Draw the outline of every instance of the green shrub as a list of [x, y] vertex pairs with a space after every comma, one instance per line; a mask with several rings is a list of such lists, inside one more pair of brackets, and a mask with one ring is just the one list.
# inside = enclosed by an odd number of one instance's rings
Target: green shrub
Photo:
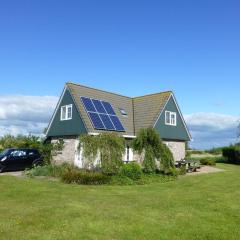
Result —
[[187, 172], [186, 165], [181, 165], [181, 167], [177, 169], [178, 171], [178, 175], [186, 175]]
[[171, 168], [166, 172], [164, 172], [164, 174], [172, 176], [176, 176], [176, 178], [179, 174], [179, 171], [175, 168]]
[[141, 129], [138, 134], [137, 138], [133, 140], [133, 144], [132, 145], [134, 150], [138, 152], [139, 155], [144, 154], [143, 166], [145, 174], [146, 173], [151, 173], [151, 174], [155, 172], [157, 167], [156, 164], [156, 160], [160, 161], [161, 167], [163, 172], [167, 174], [175, 169], [174, 161], [173, 156], [169, 148], [164, 144], [162, 142], [158, 133], [154, 129], [150, 128], [146, 129]]
[[54, 177], [61, 177], [61, 176], [69, 171], [73, 170], [77, 170], [79, 169], [72, 164], [66, 163], [64, 163], [60, 165], [52, 165], [52, 169], [51, 176]]
[[94, 168], [93, 163], [98, 154], [100, 155], [101, 168], [103, 172], [108, 175], [114, 175], [119, 173], [120, 169], [123, 164], [122, 158], [125, 151], [125, 143], [124, 138], [120, 137], [115, 133], [102, 133], [96, 136], [92, 136], [82, 135], [80, 138], [80, 143], [79, 148], [83, 147], [84, 165], [88, 166], [93, 169]]
[[136, 184], [136, 182], [128, 177], [123, 175], [114, 175], [116, 176], [112, 176], [110, 181], [109, 184], [112, 185], [116, 185], [125, 186], [132, 185]]
[[102, 173], [98, 172], [86, 171], [82, 171], [74, 169], [72, 169], [61, 175], [61, 180], [66, 183], [70, 184], [71, 183], [86, 185], [100, 185], [104, 184], [109, 183], [111, 178], [108, 176]]
[[133, 180], [137, 180], [141, 178], [142, 176], [142, 171], [140, 165], [134, 162], [126, 164], [121, 168], [120, 173], [121, 176], [125, 176]]
[[152, 148], [153, 147], [147, 147], [145, 152], [145, 156], [143, 162], [143, 168], [144, 172], [150, 174], [150, 173], [154, 173], [155, 172], [157, 168], [156, 163], [154, 152]]
[[35, 166], [35, 167], [31, 169], [27, 169], [25, 172], [25, 175], [30, 177], [41, 176], [58, 177], [60, 177], [65, 173], [72, 170], [77, 168], [67, 163], [63, 163], [62, 165], [54, 165], [52, 164], [40, 166]]
[[202, 158], [201, 157], [200, 162], [202, 165], [215, 166], [216, 164], [215, 159], [213, 158]]
[[53, 167], [52, 165], [46, 165], [42, 166], [36, 166], [31, 169], [27, 170], [25, 170], [25, 175], [29, 177], [42, 176], [50, 176], [52, 175]]
[[236, 145], [237, 146], [231, 146], [223, 148], [222, 153], [223, 153], [223, 157], [225, 157], [228, 163], [236, 164], [240, 164], [240, 147]]

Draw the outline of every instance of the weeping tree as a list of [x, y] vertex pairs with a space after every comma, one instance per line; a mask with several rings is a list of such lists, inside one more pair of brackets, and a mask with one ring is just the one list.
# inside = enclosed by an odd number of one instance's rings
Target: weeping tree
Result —
[[172, 154], [168, 147], [164, 144], [162, 142], [159, 135], [154, 129], [150, 128], [146, 129], [141, 129], [136, 139], [133, 140], [132, 145], [134, 150], [140, 155], [144, 154], [144, 159], [142, 163], [145, 172], [148, 173], [153, 173], [157, 170], [156, 160], [160, 161], [161, 170], [166, 174], [171, 172], [174, 167], [175, 169], [173, 156]]
[[78, 149], [83, 152], [83, 168], [88, 169], [93, 169], [95, 166], [95, 161], [99, 152], [99, 140], [98, 136], [93, 136], [85, 134], [80, 136]]
[[86, 168], [93, 169], [95, 166], [95, 160], [99, 155], [100, 161], [100, 166], [102, 170], [105, 174], [112, 175], [118, 173], [123, 163], [122, 159], [125, 152], [125, 143], [124, 138], [120, 137], [115, 133], [102, 133], [96, 136], [84, 135], [80, 136], [80, 141], [79, 148], [83, 150], [84, 166]]
[[170, 149], [166, 145], [162, 143], [160, 149], [160, 167], [161, 171], [162, 171], [166, 174], [171, 174], [175, 168], [174, 158], [172, 153]]

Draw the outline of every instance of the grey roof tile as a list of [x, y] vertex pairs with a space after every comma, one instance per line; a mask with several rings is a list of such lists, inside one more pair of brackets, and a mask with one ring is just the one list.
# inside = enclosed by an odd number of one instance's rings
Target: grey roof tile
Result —
[[[102, 132], [102, 130], [98, 130], [94, 129], [90, 120], [80, 99], [82, 96], [91, 98], [98, 99], [110, 102], [115, 110], [117, 115], [121, 121], [125, 128], [126, 132], [120, 134], [125, 135], [135, 135], [142, 128], [153, 127], [161, 111], [164, 107], [170, 96], [171, 96], [172, 92], [165, 92], [138, 97], [132, 98], [109, 92], [88, 87], [73, 83], [67, 82], [66, 86], [70, 91], [79, 111], [82, 118], [89, 133], [90, 132]], [[120, 112], [120, 108], [124, 109], [128, 115], [124, 117]]]

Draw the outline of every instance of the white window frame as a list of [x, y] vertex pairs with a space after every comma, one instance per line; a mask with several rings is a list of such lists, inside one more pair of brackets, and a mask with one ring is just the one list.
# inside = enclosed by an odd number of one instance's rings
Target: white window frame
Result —
[[127, 117], [128, 115], [125, 109], [123, 108], [119, 108], [119, 110], [122, 116]]
[[[71, 120], [72, 118], [72, 104], [68, 105], [61, 106], [61, 118], [60, 116], [61, 120], [62, 121]], [[66, 113], [65, 118], [64, 118], [63, 114], [64, 110], [62, 109], [66, 108], [66, 110], [65, 115]], [[70, 108], [71, 115], [69, 118], [68, 113], [68, 112]]]
[[[176, 126], [177, 124], [177, 116], [176, 112], [166, 111], [165, 112], [165, 125]], [[169, 116], [170, 122], [167, 122], [167, 114], [169, 114]], [[172, 122], [172, 116], [174, 116], [174, 122]]]

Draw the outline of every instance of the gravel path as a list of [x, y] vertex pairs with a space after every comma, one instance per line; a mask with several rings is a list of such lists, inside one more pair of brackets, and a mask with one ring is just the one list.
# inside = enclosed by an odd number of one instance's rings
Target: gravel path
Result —
[[6, 172], [0, 173], [0, 176], [10, 176], [21, 177], [25, 176], [23, 175], [23, 171], [18, 171], [16, 172]]
[[221, 172], [225, 171], [225, 170], [210, 166], [202, 166], [201, 169], [198, 169], [197, 172], [189, 173], [186, 175], [196, 175], [201, 174], [212, 173]]

